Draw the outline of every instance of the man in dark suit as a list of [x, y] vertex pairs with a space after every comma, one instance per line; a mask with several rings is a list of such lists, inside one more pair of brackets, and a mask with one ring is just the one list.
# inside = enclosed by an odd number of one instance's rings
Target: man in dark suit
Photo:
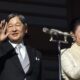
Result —
[[40, 52], [32, 48], [28, 47], [28, 45], [26, 43], [25, 44], [23, 39], [25, 35], [28, 32], [27, 25], [25, 18], [23, 15], [11, 14], [10, 14], [7, 19], [6, 21], [8, 22], [5, 24], [5, 27], [2, 26], [4, 26], [3, 22], [1, 22], [0, 27], [1, 27], [0, 40], [1, 41], [0, 46], [0, 80], [40, 80], [41, 76], [40, 78], [41, 72], [41, 56]]

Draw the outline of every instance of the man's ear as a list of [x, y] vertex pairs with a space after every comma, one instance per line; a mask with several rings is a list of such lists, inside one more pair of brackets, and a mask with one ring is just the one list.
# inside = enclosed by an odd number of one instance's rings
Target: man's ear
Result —
[[25, 27], [25, 31], [26, 29], [25, 33], [28, 33], [28, 26], [26, 22]]
[[28, 33], [28, 29], [25, 29], [25, 33]]

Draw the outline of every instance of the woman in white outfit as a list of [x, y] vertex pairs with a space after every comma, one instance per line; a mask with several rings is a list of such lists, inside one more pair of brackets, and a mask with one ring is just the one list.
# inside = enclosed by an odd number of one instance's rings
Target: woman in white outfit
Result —
[[73, 21], [71, 27], [70, 25], [72, 34], [74, 36], [75, 40], [75, 41], [71, 46], [70, 48], [61, 50], [61, 54], [62, 52], [61, 57], [61, 62], [62, 72], [62, 76], [64, 80], [80, 80], [80, 18], [78, 18]]

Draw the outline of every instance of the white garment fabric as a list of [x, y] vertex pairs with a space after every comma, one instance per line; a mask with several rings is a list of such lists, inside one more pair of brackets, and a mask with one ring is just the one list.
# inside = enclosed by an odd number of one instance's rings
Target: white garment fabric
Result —
[[61, 63], [62, 71], [62, 75], [65, 80], [80, 80], [80, 46], [75, 43], [70, 47], [72, 48], [65, 49], [61, 51], [62, 55], [61, 53]]

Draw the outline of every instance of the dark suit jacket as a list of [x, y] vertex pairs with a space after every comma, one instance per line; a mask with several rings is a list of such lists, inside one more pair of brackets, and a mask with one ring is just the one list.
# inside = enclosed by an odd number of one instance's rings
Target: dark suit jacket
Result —
[[[40, 52], [39, 52], [36, 50], [27, 46], [26, 47], [28, 52], [30, 63], [30, 67], [27, 73], [25, 74], [20, 63], [17, 55], [14, 49], [8, 41], [5, 41], [1, 43], [0, 46], [0, 80], [24, 80], [25, 77], [27, 80], [40, 80], [40, 77], [39, 77], [41, 74], [41, 69], [40, 71], [41, 67], [40, 69], [41, 65], [41, 55]], [[37, 58], [40, 59], [40, 60], [35, 59]]]

